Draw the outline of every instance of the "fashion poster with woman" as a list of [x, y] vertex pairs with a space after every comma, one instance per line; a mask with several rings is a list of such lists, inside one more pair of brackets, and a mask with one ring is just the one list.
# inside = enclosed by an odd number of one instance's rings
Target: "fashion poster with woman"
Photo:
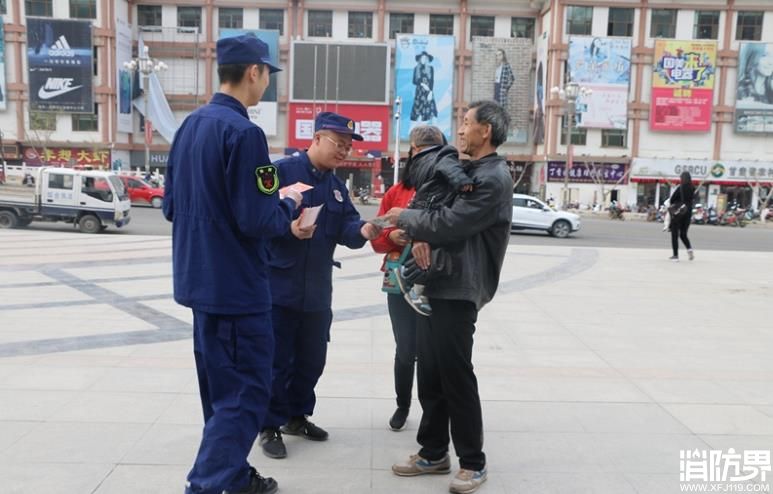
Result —
[[441, 129], [447, 139], [451, 140], [452, 107], [453, 103], [454, 41], [453, 36], [417, 35], [398, 35], [396, 41], [395, 71], [396, 75], [395, 95], [401, 98], [402, 104], [400, 122], [400, 140], [408, 140], [411, 129], [417, 125], [426, 124], [434, 125]]
[[535, 46], [529, 38], [496, 38], [475, 36], [473, 42], [472, 100], [493, 100], [500, 104], [508, 113], [511, 120], [507, 141], [511, 143], [524, 144], [528, 141], [529, 115], [531, 88], [532, 54]]
[[773, 133], [773, 43], [743, 43], [740, 48], [737, 75], [736, 110], [736, 131], [740, 133]]

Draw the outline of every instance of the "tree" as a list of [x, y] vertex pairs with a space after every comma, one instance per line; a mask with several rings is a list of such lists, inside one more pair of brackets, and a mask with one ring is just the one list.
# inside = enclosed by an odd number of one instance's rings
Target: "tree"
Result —
[[519, 165], [511, 164], [509, 168], [514, 183], [513, 187], [513, 191], [515, 191], [520, 183], [524, 178], [526, 173], [530, 168], [531, 163], [525, 163], [527, 164]]
[[[750, 167], [742, 171], [746, 172], [742, 175], [747, 179], [746, 185], [752, 189], [753, 195], [755, 195], [759, 198], [757, 206], [759, 206], [758, 210], [763, 210], [767, 208], [773, 196], [773, 186], [770, 185], [770, 181], [764, 181], [768, 186], [767, 192], [764, 197], [760, 195], [761, 190], [763, 187], [763, 181], [760, 180], [760, 176], [754, 167]], [[754, 209], [755, 205], [751, 203], [751, 208]]]
[[[631, 166], [627, 167], [624, 173], [615, 183], [611, 184], [611, 189], [607, 190], [606, 188], [608, 184], [606, 179], [608, 171], [605, 166], [592, 162], [586, 162], [585, 165], [590, 169], [590, 177], [600, 190], [601, 201], [602, 208], [607, 202], [607, 196], [613, 191], [617, 189], [625, 180], [631, 170]], [[618, 166], [626, 166], [621, 164]]]

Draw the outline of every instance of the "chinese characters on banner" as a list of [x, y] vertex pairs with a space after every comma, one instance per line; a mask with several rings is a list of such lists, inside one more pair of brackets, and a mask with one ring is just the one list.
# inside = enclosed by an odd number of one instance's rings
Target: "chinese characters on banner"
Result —
[[289, 128], [288, 145], [295, 148], [304, 149], [310, 145], [314, 134], [314, 120], [317, 114], [324, 111], [332, 111], [350, 118], [355, 121], [355, 131], [363, 137], [363, 141], [353, 141], [353, 149], [387, 151], [389, 142], [389, 135], [390, 107], [383, 105], [362, 105], [346, 104], [332, 105], [317, 104], [316, 109], [312, 103], [289, 103]]
[[24, 162], [28, 165], [46, 165], [72, 167], [73, 166], [83, 166], [104, 167], [109, 168], [111, 163], [109, 150], [98, 150], [79, 148], [55, 148], [38, 149], [30, 147], [25, 147], [23, 151]]
[[630, 78], [631, 56], [631, 38], [614, 38], [582, 37], [572, 36], [569, 42], [569, 54], [568, 63], [570, 74], [570, 80], [592, 90], [592, 94], [588, 97], [580, 96], [577, 101], [577, 126], [586, 128], [627, 129], [627, 107]]
[[[591, 166], [585, 163], [579, 162], [574, 162], [569, 171], [569, 177], [571, 182], [576, 183], [597, 183], [602, 182], [606, 184], [628, 183], [625, 178], [626, 170], [626, 165], [617, 163], [595, 163]], [[548, 182], [564, 182], [564, 177], [565, 163], [562, 161], [548, 161], [547, 174]]]
[[706, 132], [710, 130], [711, 124], [714, 84], [716, 68], [716, 42], [699, 40], [687, 41], [657, 39], [655, 48], [650, 115], [650, 130]]

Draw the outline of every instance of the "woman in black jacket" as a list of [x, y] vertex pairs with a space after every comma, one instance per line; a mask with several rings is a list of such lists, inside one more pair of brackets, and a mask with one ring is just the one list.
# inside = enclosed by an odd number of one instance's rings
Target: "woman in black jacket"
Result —
[[678, 240], [681, 239], [687, 249], [689, 261], [694, 259], [694, 254], [689, 240], [687, 234], [691, 220], [695, 189], [692, 183], [690, 172], [685, 171], [680, 174], [680, 184], [670, 198], [670, 205], [669, 209], [672, 216], [670, 226], [673, 256], [669, 259], [678, 263]]

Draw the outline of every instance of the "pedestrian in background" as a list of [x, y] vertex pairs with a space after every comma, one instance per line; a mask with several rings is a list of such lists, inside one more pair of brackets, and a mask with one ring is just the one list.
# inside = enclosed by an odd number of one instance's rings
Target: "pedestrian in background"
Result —
[[248, 118], [247, 107], [257, 105], [269, 84], [269, 74], [280, 70], [270, 59], [267, 45], [252, 34], [220, 39], [216, 44], [220, 90], [209, 103], [190, 114], [176, 133], [171, 148], [166, 174], [163, 213], [172, 222], [174, 299], [193, 310], [193, 342], [204, 421], [203, 434], [195, 463], [187, 478], [186, 494], [271, 494], [278, 489], [275, 479], [262, 477], [246, 460], [260, 430], [269, 404], [274, 343], [271, 322], [268, 260], [266, 254], [267, 239], [285, 234], [290, 228], [291, 215], [303, 199], [298, 192], [290, 192], [286, 198], [279, 198], [277, 168], [271, 164], [264, 132]]
[[284, 458], [288, 454], [281, 434], [297, 435], [313, 441], [326, 441], [329, 433], [307, 419], [314, 413], [316, 401], [314, 389], [324, 369], [332, 319], [332, 267], [337, 264], [333, 258], [336, 246], [340, 244], [354, 249], [363, 247], [367, 240], [375, 238], [381, 230], [374, 225], [363, 221], [352, 203], [346, 186], [333, 172], [343, 164], [351, 149], [353, 139], [361, 141], [362, 137], [356, 133], [353, 120], [331, 112], [321, 112], [315, 120], [315, 132], [309, 150], [277, 162], [281, 184], [302, 183], [313, 187], [303, 193], [303, 208], [322, 206], [314, 226], [302, 228], [299, 213], [295, 213], [291, 229], [271, 242], [270, 251], [272, 311], [275, 345], [271, 404], [260, 439], [263, 453], [272, 458]]
[[507, 138], [509, 118], [504, 108], [492, 101], [471, 103], [459, 132], [460, 151], [471, 157], [466, 169], [476, 185], [472, 191], [461, 195], [451, 204], [438, 209], [391, 209], [386, 216], [414, 240], [413, 253], [420, 268], [429, 269], [432, 262], [432, 251], [437, 245], [450, 254], [453, 271], [428, 281], [425, 291], [433, 308], [431, 316], [417, 318], [418, 393], [423, 412], [417, 436], [421, 449], [404, 462], [393, 465], [392, 470], [398, 476], [450, 473], [449, 430], [461, 468], [449, 484], [451, 493], [474, 493], [487, 478], [486, 457], [483, 451], [483, 423], [477, 382], [472, 363], [473, 339], [478, 313], [495, 295], [510, 236], [513, 181], [506, 160], [495, 151]]
[[[412, 400], [412, 392], [416, 362], [416, 314], [405, 299], [395, 282], [391, 282], [392, 292], [387, 293], [388, 310], [396, 346], [394, 364], [394, 381], [397, 407], [388, 423], [391, 430], [400, 431], [405, 427]], [[397, 261], [410, 241], [403, 229], [391, 227], [383, 229], [379, 236], [371, 241], [374, 252], [386, 254], [382, 266], [386, 278], [394, 278], [394, 274], [386, 271], [387, 260]], [[403, 170], [402, 180], [390, 188], [383, 197], [377, 216], [382, 216], [393, 207], [406, 208], [413, 198], [415, 191], [412, 175], [412, 157], [411, 152]]]
[[671, 233], [671, 238], [673, 255], [669, 259], [675, 262], [679, 262], [678, 249], [679, 238], [682, 241], [687, 249], [688, 257], [691, 262], [695, 258], [692, 247], [687, 234], [690, 225], [695, 192], [695, 188], [692, 184], [691, 176], [688, 171], [683, 171], [680, 176], [680, 184], [672, 194], [669, 200], [669, 211], [671, 218], [669, 226]]

